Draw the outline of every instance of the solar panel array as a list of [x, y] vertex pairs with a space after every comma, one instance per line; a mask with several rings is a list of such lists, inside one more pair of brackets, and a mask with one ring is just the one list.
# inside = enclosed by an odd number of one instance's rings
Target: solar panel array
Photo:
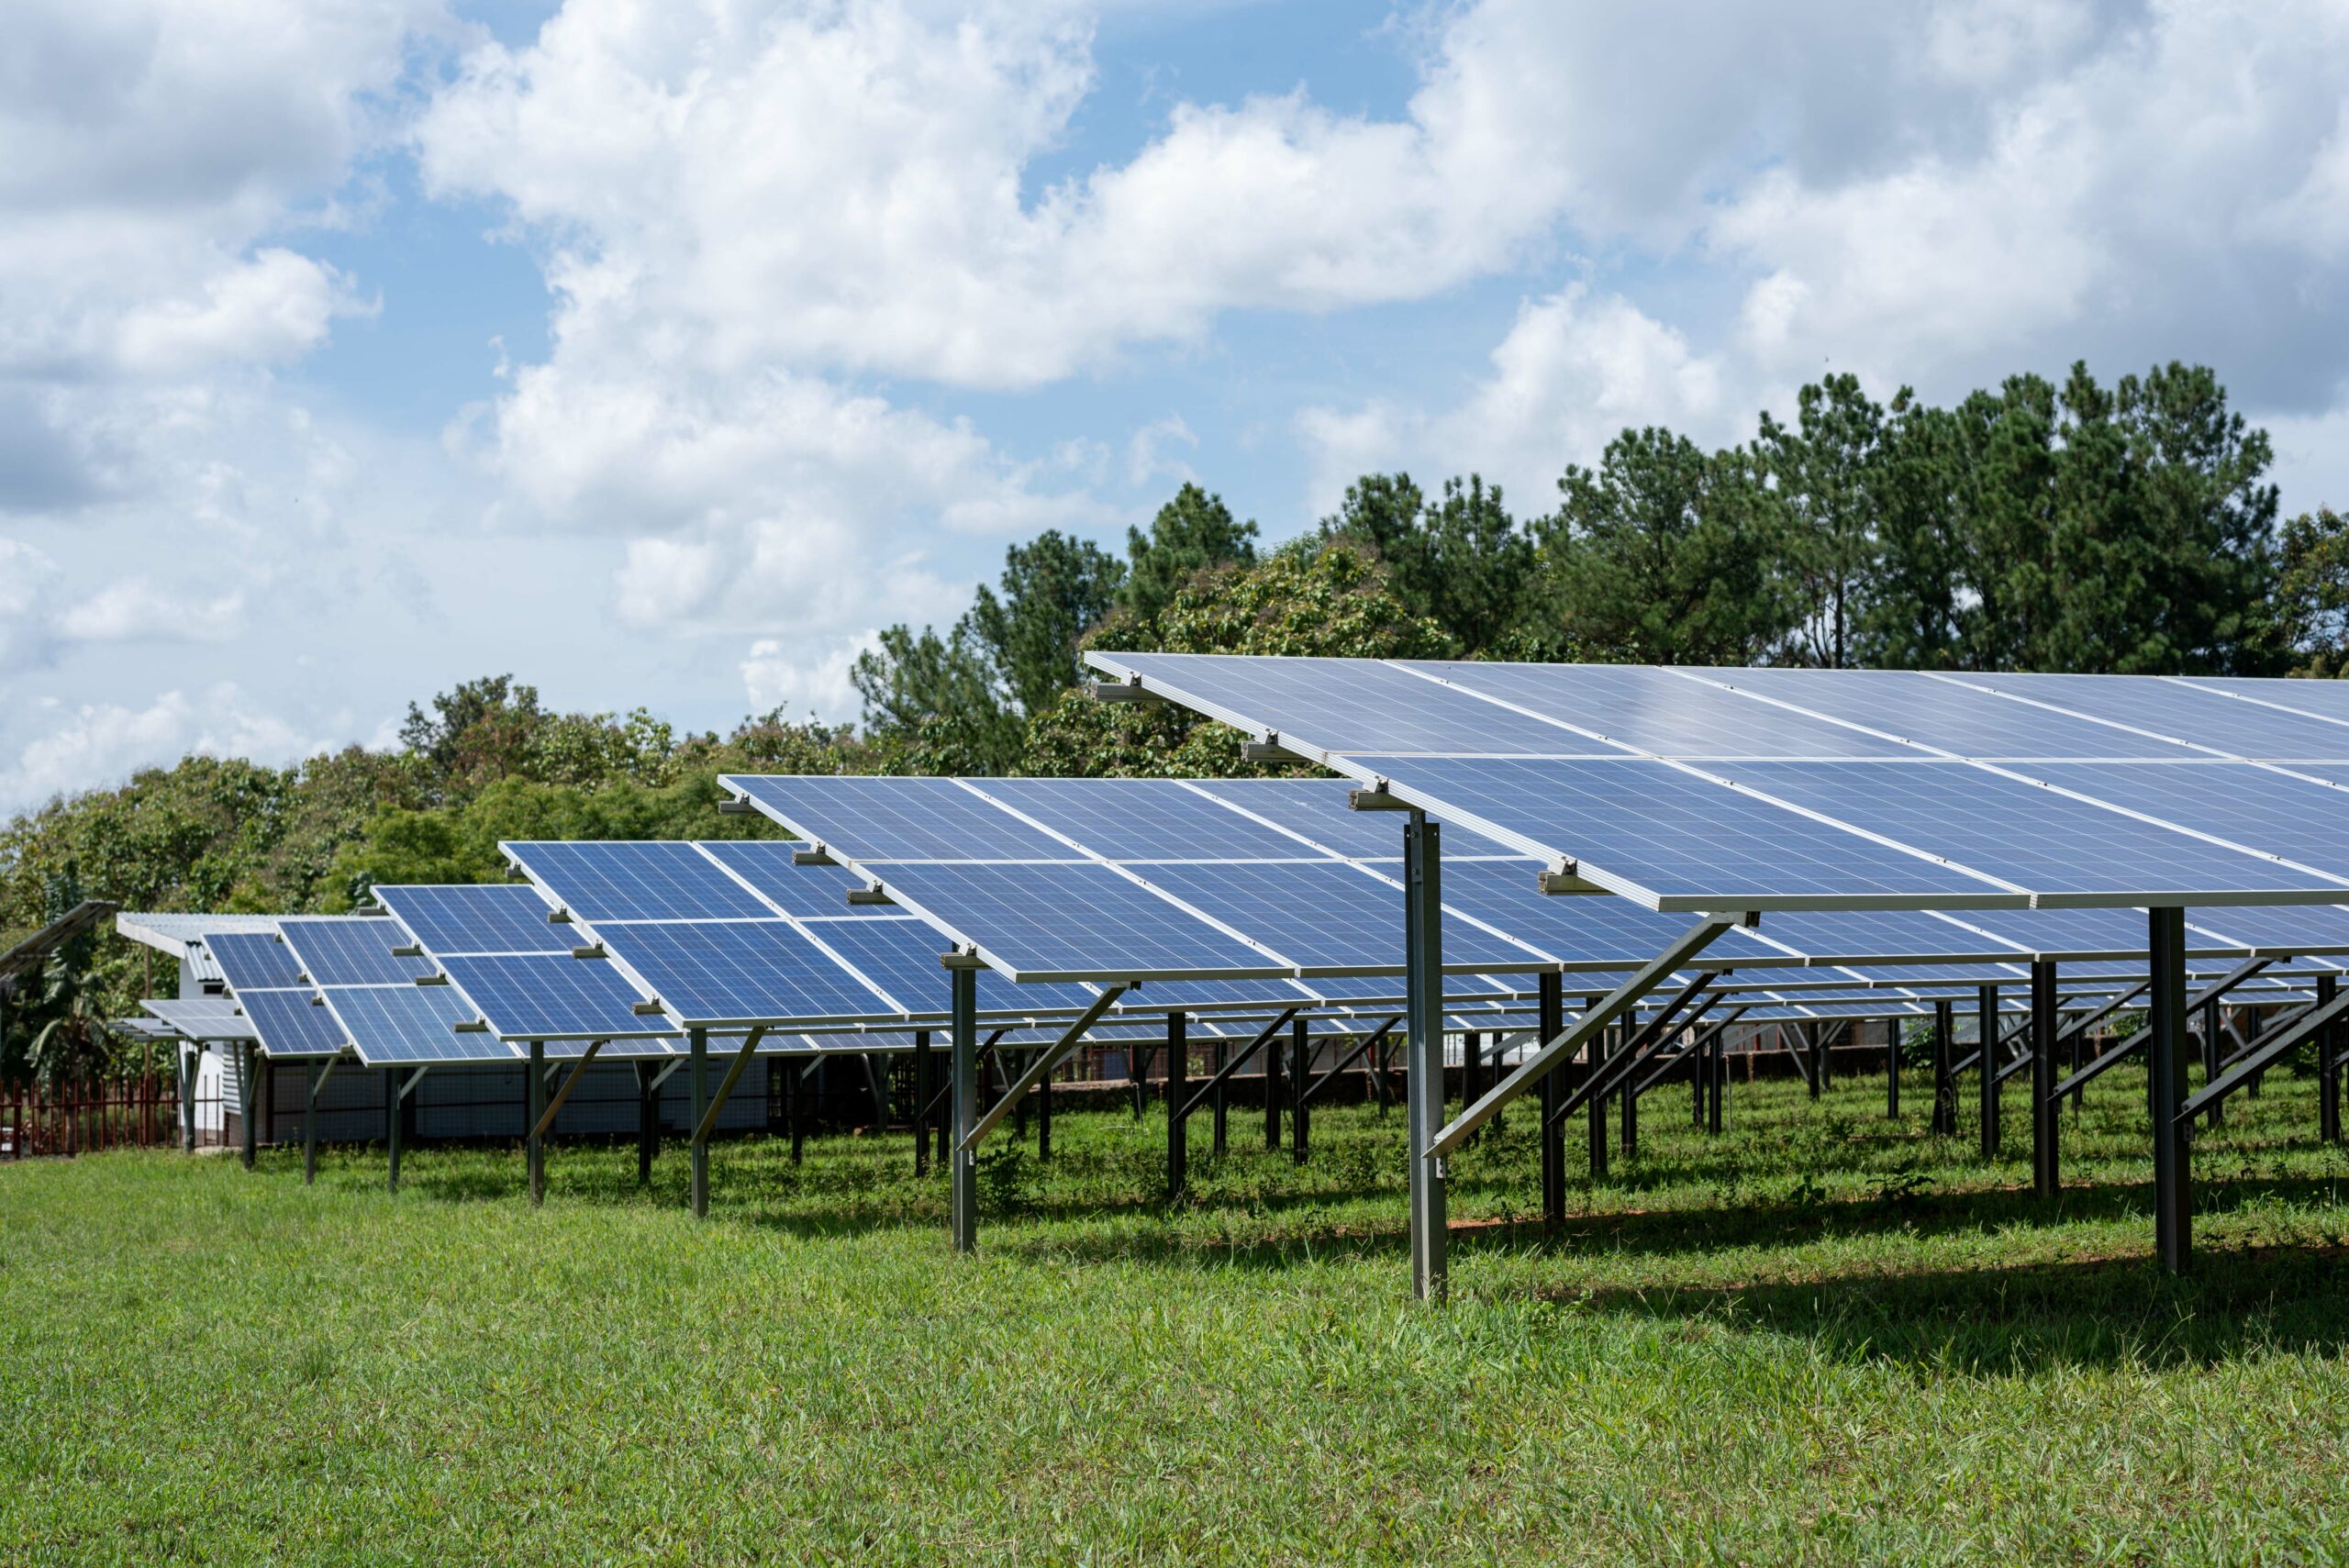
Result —
[[2349, 782], [2349, 715], [2321, 683], [2107, 676], [2021, 676], [1088, 653], [1094, 666], [1341, 772], [1657, 909], [2128, 907], [2156, 904], [2331, 903], [2349, 895], [2349, 829], [2338, 825]]
[[323, 1006], [314, 986], [306, 979], [299, 956], [274, 935], [247, 931], [206, 932], [202, 940], [222, 973], [262, 1051], [274, 1058], [310, 1059], [337, 1055], [347, 1042], [340, 1023]]
[[281, 920], [284, 941], [341, 1037], [365, 1066], [382, 1066], [505, 1062], [514, 1059], [513, 1048], [487, 1034], [458, 1031], [473, 1016], [467, 1004], [449, 987], [419, 984], [435, 972], [431, 962], [412, 951], [413, 936], [396, 921], [378, 917], [304, 917]]
[[[1295, 973], [1328, 995], [1347, 994], [1333, 972], [1396, 975], [1402, 952], [1399, 818], [1346, 809], [1347, 784], [1326, 781], [986, 780], [740, 776], [721, 782], [925, 916], [952, 940], [971, 942], [1012, 973], [1050, 977]], [[2118, 909], [1965, 911], [1809, 910], [1776, 915], [1761, 931], [1732, 930], [1708, 951], [1706, 966], [1889, 966], [1922, 981], [1952, 962], [1998, 963], [2001, 982], [2023, 984], [2033, 958], [2128, 958], [2143, 954], [2143, 923]], [[1470, 843], [1442, 868], [1447, 967], [1475, 971], [1486, 995], [1528, 993], [1522, 969], [1624, 975], [1682, 931], [1686, 919], [1615, 898], [1552, 896], [1537, 891], [1538, 861]], [[2349, 910], [2325, 906], [2278, 911], [2251, 907], [2198, 912], [2189, 951], [2242, 956], [2265, 941], [2294, 953], [2349, 952]], [[1395, 999], [1392, 980], [1355, 981], [1360, 998]]]

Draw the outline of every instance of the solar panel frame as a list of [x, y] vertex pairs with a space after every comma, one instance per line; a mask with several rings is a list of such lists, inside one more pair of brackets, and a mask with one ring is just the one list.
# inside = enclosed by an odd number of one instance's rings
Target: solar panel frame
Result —
[[411, 942], [410, 934], [395, 921], [383, 917], [288, 917], [280, 922], [280, 931], [309, 982], [319, 986], [380, 984], [407, 984], [432, 972], [429, 962], [420, 957], [399, 957], [394, 951]]

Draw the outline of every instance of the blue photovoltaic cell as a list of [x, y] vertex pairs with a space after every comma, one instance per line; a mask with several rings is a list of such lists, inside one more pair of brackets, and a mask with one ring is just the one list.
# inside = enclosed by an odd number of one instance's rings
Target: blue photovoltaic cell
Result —
[[[1343, 862], [1311, 862], [1237, 865], [1145, 865], [1135, 868], [1147, 881], [1208, 916], [1268, 942], [1277, 941], [1284, 955], [1303, 966], [1359, 969], [1391, 964], [1399, 974], [1404, 960], [1404, 893]], [[1498, 937], [1456, 916], [1444, 921], [1442, 955], [1446, 965], [1475, 964], [1514, 970], [1553, 967], [1552, 956]]]
[[[2131, 726], [2239, 757], [2260, 759], [2349, 759], [2349, 730], [2181, 684], [2146, 677], [2060, 674], [1986, 674], [1965, 678], [2014, 696], [2055, 706], [2092, 719], [2110, 722], [2081, 726], [2093, 734], [2114, 735], [2111, 724]], [[2116, 756], [2143, 751], [2143, 742], [2135, 742]]]
[[1170, 971], [1276, 973], [1279, 963], [1097, 862], [1069, 864], [911, 864], [888, 867], [887, 887], [903, 902], [918, 906], [957, 931], [984, 934], [987, 952], [1014, 971], [1043, 977], [1131, 974]]
[[1348, 806], [1350, 793], [1358, 786], [1351, 780], [1205, 780], [1194, 786], [1306, 838], [1328, 851], [1351, 858], [1385, 860], [1401, 863], [1403, 817], [1393, 812], [1356, 812]]
[[478, 1009], [495, 1034], [508, 1040], [567, 1036], [592, 1038], [662, 1032], [674, 1028], [661, 1019], [633, 1013], [639, 995], [607, 962], [533, 956], [443, 956], [441, 966]]
[[1731, 774], [1738, 782], [1847, 823], [1998, 876], [2043, 895], [2111, 895], [2132, 889], [2228, 891], [2301, 891], [2338, 884], [1959, 762], [1898, 764], [1740, 762]]
[[1079, 860], [1082, 854], [945, 778], [725, 775], [719, 783], [772, 809], [787, 827], [852, 859], [868, 862], [907, 860]]
[[[1782, 943], [1815, 960], [1869, 962], [1876, 959], [1933, 955], [2022, 956], [2023, 949], [1923, 913], [1893, 910], [1847, 911], [1803, 910], [1776, 913], [1765, 920], [1763, 930], [1773, 942]], [[1969, 911], [1965, 917], [1972, 926], [1987, 925], [1979, 911]]]
[[[927, 922], [897, 913], [894, 918], [818, 922], [810, 932], [913, 1014], [945, 1017], [951, 1006], [949, 973], [939, 962], [948, 941]], [[977, 1004], [982, 1014], [1052, 1010], [1080, 1011], [1091, 1004], [1096, 992], [1076, 984], [1019, 984], [989, 969], [977, 975]]]
[[2264, 703], [2307, 716], [2311, 722], [2310, 735], [2324, 734], [2332, 737], [2320, 755], [2339, 756], [2338, 748], [2349, 740], [2349, 691], [2343, 690], [2343, 682], [2322, 680], [2195, 677], [2164, 684], [2179, 685], [2211, 695], [2227, 694], [2248, 708]]
[[1619, 748], [1377, 661], [1202, 654], [1119, 653], [1105, 657], [1120, 667], [1194, 695], [1224, 713], [1317, 749], [1342, 752], [1542, 755], [1629, 754]]
[[1495, 696], [1642, 751], [1665, 756], [1859, 758], [1911, 754], [1909, 748], [1851, 728], [1794, 714], [1663, 669], [1629, 665], [1540, 664], [1428, 661], [1411, 666], [1481, 694]]
[[[1161, 780], [990, 779], [976, 784], [984, 793], [1075, 840], [1097, 854], [1117, 861], [1290, 858], [1313, 853], [1297, 840], [1243, 816], [1174, 782]], [[1344, 810], [1343, 785], [1332, 789], [1334, 806]]]
[[2188, 949], [2198, 946], [2197, 930], [2221, 941], [2265, 948], [2293, 947], [2305, 952], [2349, 952], [2349, 910], [2336, 906], [2243, 906], [2188, 910]]
[[2190, 754], [2179, 746], [2082, 722], [1923, 673], [1762, 668], [1707, 672], [1742, 692], [1864, 726], [1945, 751], [1971, 757], [2174, 757]]
[[280, 923], [286, 942], [313, 983], [321, 986], [405, 983], [432, 972], [429, 962], [418, 957], [395, 957], [393, 950], [410, 941], [409, 934], [395, 920], [378, 917], [290, 917]]
[[[2007, 910], [1968, 912], [1962, 917], [1965, 923], [2014, 941], [2027, 951], [2053, 954], [2144, 953], [2148, 947], [2148, 920], [2143, 910], [2124, 908]], [[2188, 933], [2188, 951], [2199, 951], [2211, 945]]]
[[529, 841], [501, 844], [501, 848], [576, 917], [592, 924], [611, 920], [768, 917], [774, 912], [692, 844], [681, 841]]
[[688, 1024], [789, 1020], [810, 1022], [896, 1018], [896, 1011], [784, 922], [624, 924], [598, 931], [608, 950], [646, 983], [676, 1018]]
[[[1475, 916], [1578, 965], [1642, 965], [1691, 927], [1689, 916], [1650, 912], [1624, 899], [1601, 895], [1550, 895], [1537, 891], [1536, 862], [1524, 860], [1497, 861], [1455, 860], [1447, 853], [1440, 869], [1440, 892], [1446, 906]], [[1709, 960], [1787, 963], [1787, 955], [1742, 930], [1731, 930], [1706, 949]], [[1453, 962], [1452, 934], [1458, 922], [1446, 922], [1445, 959]]]
[[[1668, 900], [1709, 898], [1727, 909], [1747, 895], [1831, 900], [1883, 896], [1956, 902], [2002, 893], [1994, 884], [1727, 789], [1664, 763], [1389, 758], [1368, 756], [1355, 761], [1460, 815], [1558, 850]], [[1741, 773], [1786, 764], [1738, 764]], [[1875, 764], [1877, 771], [1917, 764]]]
[[376, 887], [375, 895], [431, 955], [531, 952], [568, 954], [577, 941], [570, 927], [549, 923], [550, 904], [536, 888], [519, 884], [429, 886], [399, 885]]
[[2349, 896], [2349, 793], [2275, 772], [2261, 771], [2248, 787], [2241, 768], [2222, 763], [2065, 765], [2039, 763], [2028, 766], [2032, 776], [2199, 832], [2206, 833], [2332, 873], [2343, 881], [2344, 896]]
[[372, 1066], [408, 1063], [473, 1062], [511, 1059], [512, 1048], [477, 1033], [457, 1034], [455, 1025], [472, 1019], [472, 1009], [451, 987], [409, 984], [330, 986], [327, 992], [328, 1005], [339, 1019], [363, 1063]]
[[274, 936], [260, 933], [217, 933], [205, 936], [204, 943], [233, 991], [297, 986], [303, 984], [300, 959]]
[[345, 1044], [342, 1029], [327, 1008], [316, 1003], [311, 990], [258, 989], [239, 992], [237, 999], [253, 1026], [262, 1049], [272, 1056], [288, 1057], [333, 1055]]
[[142, 1001], [142, 1006], [187, 1039], [200, 1040], [245, 1040], [256, 1038], [250, 1020], [238, 1012], [234, 999], [225, 996], [201, 996], [184, 998], [158, 998]]
[[846, 901], [848, 891], [864, 885], [864, 879], [840, 865], [800, 866], [793, 863], [793, 853], [807, 849], [805, 843], [750, 840], [703, 841], [697, 846], [778, 907], [792, 915], [822, 917], [886, 914], [885, 906], [851, 906]]

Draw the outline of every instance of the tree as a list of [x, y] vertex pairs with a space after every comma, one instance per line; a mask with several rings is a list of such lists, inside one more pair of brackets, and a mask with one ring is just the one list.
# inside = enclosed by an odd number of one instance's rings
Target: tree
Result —
[[1662, 663], [1742, 663], [1775, 653], [1795, 622], [1789, 593], [1779, 568], [1785, 528], [1754, 459], [1741, 450], [1709, 455], [1684, 437], [1652, 427], [1624, 433], [1609, 444], [1597, 471], [1570, 466], [1559, 482], [1561, 508], [1535, 525], [1553, 625], [1603, 658]]
[[1031, 715], [1050, 705], [1063, 689], [1081, 683], [1085, 676], [1077, 654], [1078, 639], [1113, 608], [1127, 574], [1125, 564], [1093, 543], [1049, 529], [1029, 544], [1010, 546], [1000, 580], [1001, 596], [981, 584], [968, 617], [972, 632], [1021, 714]]
[[1219, 496], [1204, 492], [1196, 484], [1185, 483], [1174, 498], [1158, 511], [1147, 534], [1136, 528], [1129, 530], [1129, 568], [1118, 595], [1118, 605], [1130, 623], [1149, 627], [1186, 580], [1203, 568], [1228, 563], [1252, 564], [1257, 557], [1255, 522], [1237, 522]]
[[1886, 501], [1883, 444], [1886, 411], [1865, 395], [1856, 377], [1846, 373], [1799, 389], [1796, 427], [1785, 427], [1764, 411], [1753, 452], [1775, 489], [1785, 527], [1787, 563], [1800, 603], [1792, 651], [1811, 665], [1842, 669], [1852, 663], [1877, 560], [1877, 523]]
[[1865, 666], [1922, 669], [1953, 668], [1958, 662], [1971, 560], [1958, 497], [1966, 474], [1956, 415], [1918, 403], [1905, 387], [1894, 399], [1881, 433], [1877, 463], [1875, 579], [1859, 615], [1854, 643], [1857, 662]]
[[868, 733], [900, 755], [906, 772], [989, 774], [1009, 772], [1017, 765], [1023, 724], [999, 686], [992, 662], [967, 617], [946, 638], [927, 628], [918, 635], [902, 624], [881, 633], [878, 648], [860, 655], [851, 672], [852, 682], [864, 703]]
[[2286, 521], [2282, 528], [2277, 603], [2282, 637], [2296, 661], [2295, 673], [2322, 677], [2349, 675], [2349, 519], [2325, 506]]
[[1349, 488], [1340, 511], [1319, 524], [1324, 539], [1351, 538], [1372, 547], [1386, 566], [1389, 587], [1410, 614], [1432, 619], [1450, 634], [1455, 652], [1473, 657], [1499, 649], [1526, 620], [1532, 600], [1534, 545], [1506, 510], [1500, 486], [1486, 487], [1479, 475], [1446, 481], [1442, 500], [1431, 505], [1408, 473], [1366, 475]]
[[[1231, 562], [1195, 573], [1166, 603], [1145, 640], [1114, 643], [1128, 651], [1394, 658], [1441, 656], [1450, 641], [1433, 619], [1412, 615], [1388, 584], [1386, 567], [1366, 545], [1342, 535], [1327, 540], [1297, 540], [1249, 567]], [[1025, 766], [1037, 774], [1084, 776], [1234, 776], [1276, 772], [1242, 761], [1238, 732], [1175, 707], [1102, 704], [1071, 690], [1030, 723]], [[1103, 643], [1121, 629], [1112, 626], [1095, 634]]]

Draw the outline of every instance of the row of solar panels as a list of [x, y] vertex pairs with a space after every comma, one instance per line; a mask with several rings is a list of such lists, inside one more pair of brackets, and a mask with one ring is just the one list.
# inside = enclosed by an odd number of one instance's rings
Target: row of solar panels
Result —
[[[748, 779], [730, 781], [823, 848], [765, 841], [508, 844], [533, 886], [381, 888], [391, 918], [285, 917], [275, 934], [222, 931], [206, 943], [265, 1049], [286, 1057], [352, 1050], [368, 1063], [508, 1060], [516, 1040], [607, 1041], [609, 1054], [669, 1054], [688, 1029], [774, 1028], [771, 1049], [818, 1050], [815, 1030], [857, 1031], [834, 1049], [903, 1049], [912, 1029], [946, 1021], [939, 930], [985, 930], [997, 971], [980, 974], [982, 1017], [1014, 1044], [1041, 1036], [1096, 1000], [1097, 984], [1066, 978], [1013, 983], [1072, 951], [1119, 978], [1207, 966], [1237, 944], [1250, 978], [1152, 979], [1129, 996], [1098, 1039], [1159, 1034], [1132, 1016], [1180, 1008], [1198, 1016], [1193, 1033], [1248, 1035], [1265, 1014], [1296, 1007], [1372, 1028], [1393, 1015], [1401, 941], [1395, 818], [1349, 811], [1344, 786], [1323, 782], [1016, 781]], [[2138, 924], [2109, 910], [1964, 920], [1929, 915], [1800, 916], [1733, 939], [1708, 964], [1773, 972], [1739, 995], [1755, 1007], [1820, 1017], [1920, 1011], [1954, 986], [2021, 984], [2032, 957], [2125, 961], [2141, 943]], [[1445, 865], [1447, 986], [1456, 1029], [1521, 1028], [1532, 989], [1527, 972], [1558, 969], [1603, 987], [1660, 948], [1678, 924], [1609, 898], [1554, 898], [1537, 892], [1534, 862], [1500, 854]], [[2259, 951], [2349, 951], [2349, 914], [2290, 910], [2289, 927], [2211, 927], [2197, 930], [2199, 955], [2229, 962]], [[990, 900], [962, 926], [923, 906], [940, 878]], [[2075, 995], [2088, 999], [2132, 977], [2130, 969], [2103, 961], [2066, 976]], [[1802, 995], [1806, 986], [1894, 986], [1865, 1003]], [[879, 874], [898, 905], [850, 901]], [[1195, 930], [1212, 951], [1184, 950]], [[864, 876], [827, 860], [858, 859]]]
[[1124, 696], [1160, 696], [1219, 719], [1653, 908], [1694, 910], [1897, 907], [1970, 908], [2332, 902], [2349, 892], [2349, 693], [2328, 682], [1639, 667], [1087, 653]]

